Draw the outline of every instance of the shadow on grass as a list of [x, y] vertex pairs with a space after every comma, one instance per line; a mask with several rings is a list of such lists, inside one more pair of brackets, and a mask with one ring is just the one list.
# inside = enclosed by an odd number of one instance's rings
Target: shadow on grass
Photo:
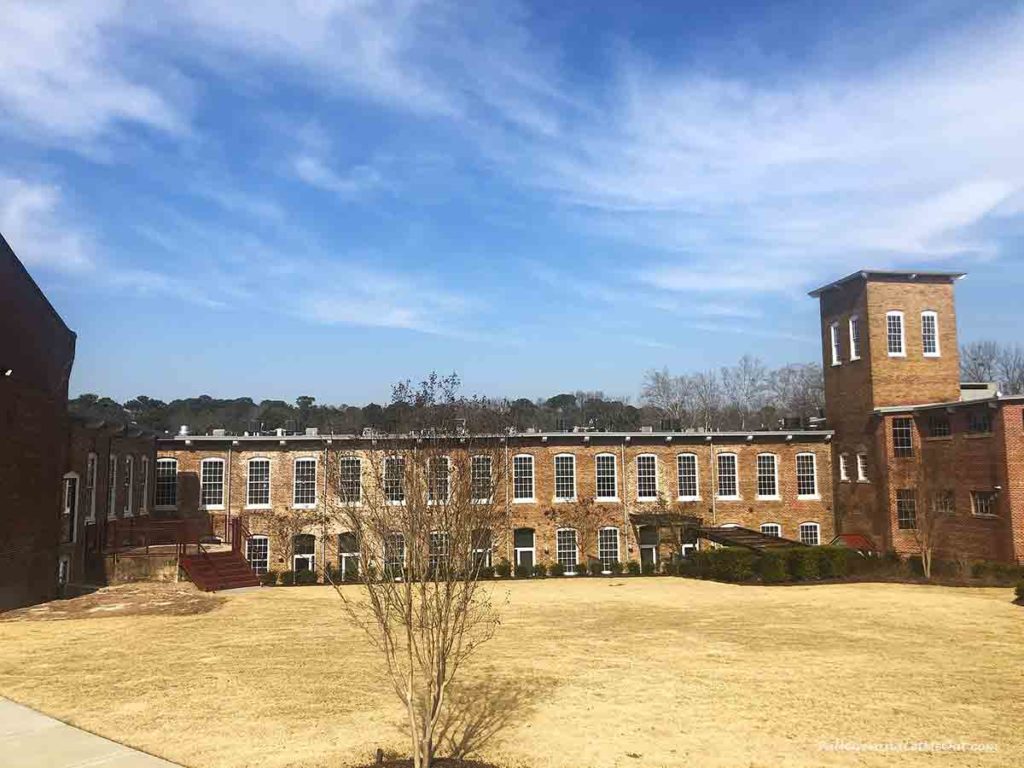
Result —
[[444, 715], [438, 725], [437, 737], [438, 753], [456, 760], [464, 760], [499, 739], [502, 733], [527, 717], [534, 709], [527, 692], [531, 686], [525, 680], [491, 678], [476, 684], [466, 683], [451, 691], [449, 703]]

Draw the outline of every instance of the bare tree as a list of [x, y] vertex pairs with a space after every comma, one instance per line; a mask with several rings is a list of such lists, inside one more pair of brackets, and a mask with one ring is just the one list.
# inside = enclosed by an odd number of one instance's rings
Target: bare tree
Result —
[[751, 415], [762, 407], [767, 386], [767, 372], [762, 362], [757, 358], [745, 354], [735, 366], [723, 367], [721, 373], [721, 380], [726, 402], [738, 415], [740, 429], [746, 429]]
[[598, 543], [598, 532], [602, 525], [600, 512], [594, 498], [590, 496], [579, 496], [576, 500], [557, 504], [544, 513], [547, 517], [560, 527], [572, 529], [576, 531], [580, 562], [590, 564], [599, 560]]
[[943, 544], [945, 526], [954, 516], [954, 506], [952, 498], [952, 491], [939, 490], [930, 492], [923, 505], [918, 508], [915, 515], [914, 537], [920, 552], [925, 579], [931, 579], [934, 552]]
[[1004, 394], [1013, 395], [1024, 394], [1024, 350], [1019, 344], [1005, 346], [1001, 351], [998, 362], [998, 369], [1000, 378], [1001, 390]]
[[423, 396], [415, 408], [424, 411], [418, 438], [388, 438], [376, 442], [368, 472], [363, 472], [361, 503], [329, 502], [330, 515], [337, 526], [355, 536], [364, 575], [359, 589], [335, 585], [347, 617], [362, 629], [383, 656], [391, 685], [406, 710], [414, 768], [430, 768], [438, 745], [450, 687], [468, 657], [494, 633], [499, 620], [488, 588], [480, 583], [480, 575], [490, 559], [492, 532], [502, 529], [505, 508], [499, 492], [504, 486], [501, 441], [492, 435], [473, 436], [460, 426], [452, 430], [429, 425], [429, 413], [449, 424], [462, 403], [453, 395], [452, 381]]
[[[261, 527], [266, 530], [268, 535], [283, 552], [287, 571], [295, 569], [293, 560], [296, 536], [310, 532], [322, 523], [322, 518], [316, 511], [303, 509], [290, 509], [281, 513], [271, 510], [254, 515], [247, 515], [246, 524], [250, 529]], [[258, 526], [254, 520], [259, 520]]]
[[722, 391], [721, 384], [718, 374], [713, 369], [705, 372], [698, 373], [689, 378], [694, 394], [694, 402], [697, 419], [698, 427], [710, 431], [715, 425], [722, 403]]
[[998, 342], [990, 341], [978, 341], [963, 345], [961, 349], [961, 376], [964, 381], [979, 382], [993, 382], [997, 380], [998, 374], [998, 365], [1001, 352]]
[[663, 417], [682, 425], [687, 418], [688, 414], [692, 412], [693, 392], [690, 381], [685, 377], [672, 376], [666, 367], [661, 370], [649, 370], [645, 372], [641, 392], [641, 402], [658, 410]]

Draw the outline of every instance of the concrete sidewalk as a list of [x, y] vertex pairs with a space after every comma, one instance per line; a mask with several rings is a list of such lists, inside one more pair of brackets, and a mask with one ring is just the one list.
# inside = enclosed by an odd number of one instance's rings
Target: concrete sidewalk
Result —
[[174, 764], [68, 725], [4, 698], [0, 697], [0, 759], [0, 763], [7, 768], [177, 768]]

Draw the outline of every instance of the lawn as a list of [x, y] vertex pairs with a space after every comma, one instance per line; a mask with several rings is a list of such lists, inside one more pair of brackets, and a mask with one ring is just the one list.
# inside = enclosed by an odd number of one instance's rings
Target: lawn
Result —
[[[860, 584], [777, 588], [744, 587], [674, 578], [505, 581], [493, 587], [504, 618], [498, 634], [464, 675], [482, 684], [461, 689], [451, 733], [484, 758], [509, 766], [584, 768], [588, 766], [1003, 766], [1024, 764], [1024, 609], [1011, 604], [1011, 590]], [[330, 587], [262, 589], [228, 596], [202, 613], [123, 616], [100, 608], [82, 618], [0, 621], [0, 693], [80, 727], [190, 766], [341, 766], [368, 760], [376, 746], [403, 751], [402, 714], [381, 677], [381, 665], [360, 634], [346, 624]], [[963, 742], [995, 745], [997, 753], [834, 753], [818, 745], [835, 742]]]

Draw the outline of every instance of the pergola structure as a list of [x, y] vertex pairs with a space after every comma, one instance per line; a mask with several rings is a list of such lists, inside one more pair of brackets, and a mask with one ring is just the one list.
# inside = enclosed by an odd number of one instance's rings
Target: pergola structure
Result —
[[660, 511], [658, 512], [646, 512], [630, 513], [629, 518], [636, 540], [642, 544], [647, 543], [640, 529], [647, 528], [657, 531], [658, 540], [650, 543], [657, 544], [664, 540], [661, 532], [667, 530], [669, 533], [668, 539], [674, 546], [674, 554], [679, 555], [683, 552], [683, 544], [695, 544], [699, 537], [697, 533], [703, 524], [703, 518], [670, 511]]
[[767, 534], [750, 529], [739, 527], [700, 527], [696, 533], [698, 537], [726, 546], [740, 547], [757, 552], [808, 546], [801, 542]]

